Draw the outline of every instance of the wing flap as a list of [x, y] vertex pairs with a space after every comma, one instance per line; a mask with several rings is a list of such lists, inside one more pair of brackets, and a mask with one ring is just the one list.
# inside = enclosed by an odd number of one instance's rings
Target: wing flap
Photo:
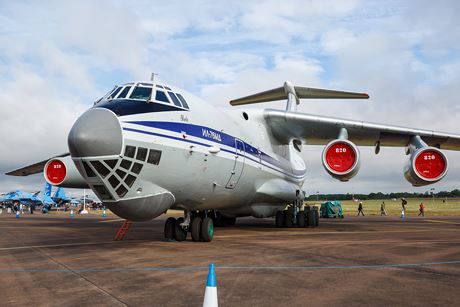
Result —
[[284, 144], [288, 144], [293, 139], [303, 139], [307, 144], [316, 145], [323, 145], [334, 139], [336, 139], [341, 128], [347, 128], [349, 139], [358, 145], [365, 146], [373, 146], [379, 141], [381, 146], [388, 146], [403, 147], [408, 144], [412, 136], [419, 135], [428, 145], [449, 150], [460, 150], [460, 135], [421, 129], [417, 129], [406, 127], [381, 124], [322, 116], [293, 112], [288, 112], [279, 110], [267, 109], [264, 112], [264, 117], [277, 140]]
[[27, 176], [38, 173], [43, 172], [43, 169], [46, 163], [51, 159], [61, 157], [65, 157], [70, 155], [70, 153], [65, 153], [60, 155], [54, 156], [45, 160], [29, 165], [18, 169], [7, 172], [6, 175], [15, 176]]

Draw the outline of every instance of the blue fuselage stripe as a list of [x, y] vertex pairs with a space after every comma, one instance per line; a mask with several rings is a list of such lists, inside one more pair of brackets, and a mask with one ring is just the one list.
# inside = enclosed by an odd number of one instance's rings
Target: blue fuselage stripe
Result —
[[[179, 141], [200, 145], [207, 147], [211, 147], [212, 145], [187, 139], [186, 137], [189, 135], [200, 138], [203, 138], [198, 132], [197, 127], [201, 129], [208, 129], [208, 131], [212, 131], [220, 134], [213, 134], [211, 133], [209, 138], [205, 138], [204, 139], [224, 145], [235, 148], [235, 139], [239, 141], [239, 139], [215, 130], [209, 128], [192, 125], [182, 125], [179, 123], [153, 122], [126, 122], [131, 124], [135, 124], [152, 127], [173, 132], [186, 133], [185, 138], [176, 137], [159, 133], [136, 129], [124, 127], [123, 130], [162, 137]], [[244, 145], [245, 153], [253, 156], [257, 159], [252, 158], [247, 155], [243, 155], [235, 151], [221, 148], [222, 151], [242, 156], [254, 162], [262, 165], [290, 177], [297, 179], [302, 179], [304, 176], [304, 171], [299, 175], [288, 173], [283, 170], [280, 170], [274, 167], [282, 168], [279, 164], [277, 160], [260, 151], [247, 143], [241, 141]], [[174, 128], [169, 130], [167, 124], [178, 124], [169, 126], [169, 127], [174, 126]], [[194, 126], [193, 130], [187, 128], [187, 126]], [[229, 141], [229, 139], [233, 139], [233, 141]], [[259, 158], [259, 152], [261, 155]], [[186, 129], [179, 129], [184, 128]]]

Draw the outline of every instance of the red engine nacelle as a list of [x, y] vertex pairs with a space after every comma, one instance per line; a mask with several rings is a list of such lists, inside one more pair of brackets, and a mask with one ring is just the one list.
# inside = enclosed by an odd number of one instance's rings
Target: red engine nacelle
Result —
[[448, 170], [448, 161], [446, 156], [439, 149], [432, 147], [424, 147], [418, 149], [412, 153], [407, 163], [404, 168], [404, 177], [414, 186], [422, 186], [434, 183], [442, 179], [446, 174]]
[[360, 165], [360, 156], [358, 148], [355, 144], [348, 140], [336, 139], [327, 144], [323, 151], [322, 158], [323, 165], [328, 173], [333, 177], [341, 181], [347, 181], [353, 177], [358, 173]]
[[51, 184], [57, 186], [71, 188], [88, 188], [88, 185], [77, 169], [74, 163], [70, 157], [64, 157], [62, 158], [55, 158], [51, 159], [45, 164], [44, 171], [44, 176], [46, 181]]

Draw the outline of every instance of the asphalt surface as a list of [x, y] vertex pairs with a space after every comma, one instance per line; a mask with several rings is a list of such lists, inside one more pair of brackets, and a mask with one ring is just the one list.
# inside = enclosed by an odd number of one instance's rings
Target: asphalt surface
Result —
[[86, 216], [69, 217], [65, 215], [25, 215], [18, 219], [4, 212], [0, 216], [0, 306], [81, 306], [86, 305], [111, 306], [202, 306], [208, 264], [212, 262], [216, 265], [219, 306], [387, 306], [391, 305], [418, 306], [460, 306], [460, 217], [440, 218], [407, 218], [403, 223], [398, 217], [347, 217], [342, 220], [321, 220], [320, 227], [313, 229], [276, 229], [272, 219], [240, 218], [234, 227], [216, 229], [214, 240], [210, 243], [184, 242], [162, 242], [163, 218], [143, 223], [134, 223], [123, 241], [117, 243], [113, 239], [122, 222], [114, 217]]

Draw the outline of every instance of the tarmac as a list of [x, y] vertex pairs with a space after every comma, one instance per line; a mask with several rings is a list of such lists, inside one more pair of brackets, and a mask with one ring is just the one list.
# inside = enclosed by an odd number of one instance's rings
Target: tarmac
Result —
[[460, 306], [460, 217], [430, 218], [406, 217], [405, 222], [397, 217], [347, 217], [343, 219], [321, 219], [319, 228], [275, 228], [273, 219], [241, 218], [234, 227], [216, 228], [214, 239], [211, 243], [192, 242], [190, 238], [184, 242], [163, 242], [164, 216], [150, 222], [134, 223], [123, 241], [112, 241], [122, 221], [111, 215], [106, 218], [94, 215], [82, 216], [27, 214], [18, 219], [4, 212], [0, 216], [0, 306], [82, 306], [86, 305], [107, 306], [202, 306], [208, 265], [213, 262], [216, 267], [218, 297], [220, 306], [399, 306]]

